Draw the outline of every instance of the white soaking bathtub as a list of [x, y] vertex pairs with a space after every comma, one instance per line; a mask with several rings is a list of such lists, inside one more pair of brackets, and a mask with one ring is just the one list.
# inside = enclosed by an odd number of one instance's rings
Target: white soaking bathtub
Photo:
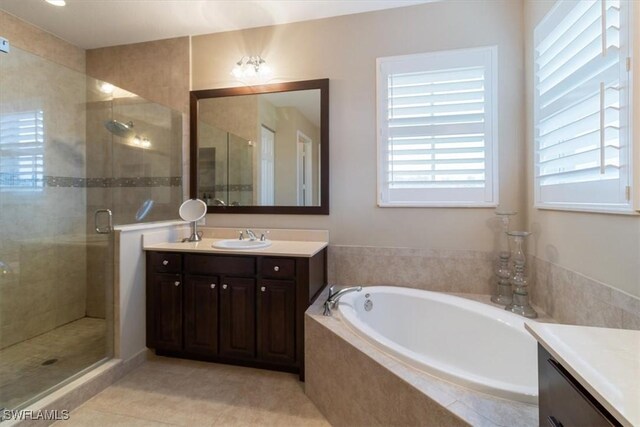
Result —
[[[536, 405], [538, 392], [537, 375], [537, 341], [524, 329], [525, 319], [502, 309], [478, 302], [451, 295], [414, 289], [388, 286], [363, 287], [361, 292], [346, 294], [339, 300], [339, 311], [344, 322], [359, 335], [387, 353], [418, 369], [446, 380], [478, 391], [499, 397]], [[366, 310], [365, 305], [368, 299], [372, 309]]]

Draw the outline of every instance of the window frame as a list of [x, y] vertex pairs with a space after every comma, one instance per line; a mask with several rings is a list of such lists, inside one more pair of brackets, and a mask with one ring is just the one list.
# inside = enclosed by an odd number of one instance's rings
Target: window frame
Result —
[[[541, 201], [541, 194], [542, 188], [538, 174], [539, 152], [539, 137], [536, 130], [539, 124], [539, 98], [537, 87], [536, 51], [539, 43], [554, 29], [549, 30], [545, 27], [559, 24], [575, 6], [575, 3], [564, 0], [558, 0], [539, 23], [535, 26], [532, 41], [531, 57], [532, 71], [532, 96], [533, 100], [532, 125], [532, 160], [534, 203], [534, 208], [541, 210], [570, 211], [578, 212], [620, 214], [627, 215], [637, 215], [640, 208], [638, 204], [638, 198], [635, 190], [637, 181], [635, 167], [637, 144], [634, 140], [633, 110], [634, 90], [633, 67], [627, 68], [626, 62], [633, 64], [634, 48], [633, 41], [634, 31], [633, 26], [634, 6], [632, 1], [620, 0], [621, 7], [620, 64], [620, 83], [626, 87], [621, 98], [620, 119], [621, 123], [620, 138], [625, 140], [627, 148], [620, 158], [626, 160], [626, 164], [621, 165], [618, 182], [618, 197], [628, 192], [628, 198], [626, 203], [618, 203], [567, 201]], [[594, 193], [607, 190], [602, 188], [607, 181], [589, 181], [582, 183], [566, 183], [564, 189], [556, 187], [555, 191], [570, 194], [564, 199], [569, 199], [578, 191], [582, 193]], [[543, 37], [537, 34], [544, 28], [547, 32]], [[622, 74], [623, 69], [628, 72]]]
[[[498, 45], [458, 49], [376, 58], [376, 82], [377, 94], [376, 99], [377, 121], [377, 207], [471, 208], [496, 208], [499, 203], [499, 167], [498, 88]], [[383, 71], [383, 66], [394, 63], [397, 67], [414, 68], [421, 65], [420, 71], [433, 71], [485, 65], [485, 117], [489, 117], [490, 123], [485, 123], [484, 137], [485, 141], [485, 175], [484, 200], [471, 200], [461, 197], [469, 193], [470, 188], [415, 189], [417, 193], [436, 193], [447, 196], [440, 200], [423, 200], [389, 201], [388, 196], [389, 189], [386, 184], [389, 163], [387, 159], [389, 142], [387, 121], [388, 113], [388, 76], [394, 73]], [[476, 59], [482, 57], [482, 62]]]

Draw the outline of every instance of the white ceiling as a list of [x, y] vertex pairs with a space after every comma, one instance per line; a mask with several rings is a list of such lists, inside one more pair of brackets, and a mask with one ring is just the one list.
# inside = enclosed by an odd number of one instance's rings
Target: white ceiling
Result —
[[43, 0], [0, 0], [0, 8], [53, 34], [75, 45], [87, 49], [191, 35], [203, 34], [301, 21], [426, 3], [434, 0], [226, 0], [67, 0], [67, 7], [52, 6]]

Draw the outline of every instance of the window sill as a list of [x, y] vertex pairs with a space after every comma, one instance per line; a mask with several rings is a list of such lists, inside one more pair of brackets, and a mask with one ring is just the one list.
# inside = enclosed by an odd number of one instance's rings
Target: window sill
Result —
[[535, 204], [534, 207], [539, 210], [561, 211], [568, 212], [584, 213], [603, 214], [634, 216], [640, 216], [640, 212], [630, 207], [622, 207], [618, 208], [593, 206], [582, 206], [561, 205]]
[[436, 202], [422, 203], [414, 202], [400, 203], [378, 202], [376, 207], [385, 208], [484, 208], [482, 209], [491, 208], [495, 209], [498, 205], [497, 203], [483, 203], [471, 202], [467, 203], [441, 202]]

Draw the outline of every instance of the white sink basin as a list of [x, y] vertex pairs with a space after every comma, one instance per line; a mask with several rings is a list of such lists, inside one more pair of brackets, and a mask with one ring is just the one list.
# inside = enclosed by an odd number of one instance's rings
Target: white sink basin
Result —
[[269, 240], [259, 241], [261, 240], [247, 240], [229, 239], [218, 241], [212, 244], [212, 247], [222, 249], [256, 249], [265, 248], [271, 246], [272, 242]]

